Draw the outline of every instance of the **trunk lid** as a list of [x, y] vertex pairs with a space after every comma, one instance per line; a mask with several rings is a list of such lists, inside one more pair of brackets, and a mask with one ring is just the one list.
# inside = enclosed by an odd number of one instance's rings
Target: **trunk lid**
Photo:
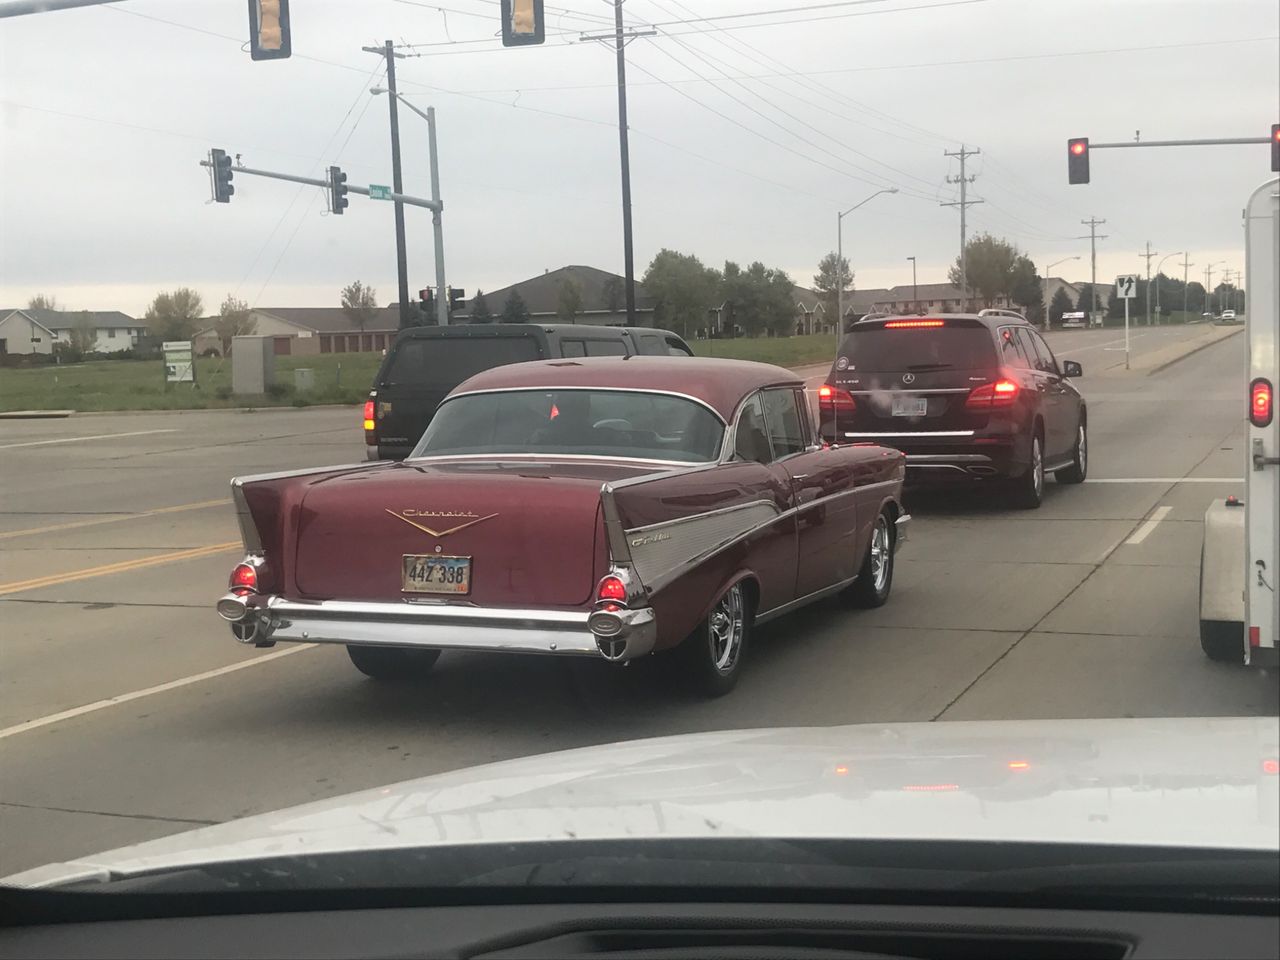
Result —
[[[604, 545], [600, 514], [600, 485], [620, 472], [582, 465], [453, 462], [436, 465], [400, 465], [370, 472], [333, 476], [313, 482], [302, 500], [294, 557], [295, 583], [304, 598], [385, 601], [404, 599], [467, 602], [485, 606], [578, 606], [588, 602], [603, 567]], [[469, 591], [457, 594], [405, 592], [404, 556], [470, 558]]]

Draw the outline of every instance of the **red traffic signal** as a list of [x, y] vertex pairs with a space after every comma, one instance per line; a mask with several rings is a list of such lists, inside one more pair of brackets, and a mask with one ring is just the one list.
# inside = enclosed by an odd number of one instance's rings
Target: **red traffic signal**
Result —
[[1068, 171], [1070, 184], [1082, 184], [1090, 182], [1089, 152], [1089, 138], [1074, 138], [1068, 140]]
[[1273, 124], [1271, 128], [1271, 168], [1272, 172], [1280, 172], [1280, 124]]

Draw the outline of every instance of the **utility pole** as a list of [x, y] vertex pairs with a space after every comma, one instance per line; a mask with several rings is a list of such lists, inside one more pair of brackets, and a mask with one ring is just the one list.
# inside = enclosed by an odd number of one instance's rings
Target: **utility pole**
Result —
[[623, 218], [625, 295], [627, 326], [637, 326], [630, 170], [626, 85], [626, 71], [625, 46], [629, 41], [638, 37], [656, 35], [656, 29], [640, 30], [624, 28], [622, 13], [623, 0], [613, 0], [615, 19], [615, 30], [604, 34], [582, 34], [580, 40], [612, 40], [616, 55]]
[[1096, 244], [1099, 239], [1107, 239], [1106, 235], [1099, 236], [1096, 232], [1097, 227], [1106, 223], [1106, 219], [1100, 219], [1092, 217], [1088, 220], [1082, 220], [1081, 223], [1090, 227], [1091, 255], [1091, 315], [1089, 319], [1092, 323], [1092, 314], [1098, 313], [1098, 298], [1096, 274]]
[[[398, 116], [398, 99], [395, 72], [395, 59], [404, 55], [396, 53], [392, 41], [387, 40], [383, 47], [362, 47], [363, 51], [384, 56], [386, 60], [388, 98], [390, 114], [393, 190], [395, 194], [403, 194], [403, 185]], [[400, 323], [402, 329], [414, 325], [409, 296], [404, 206], [401, 201], [395, 200], [394, 205]]]
[[1140, 255], [1146, 258], [1146, 269], [1147, 283], [1145, 301], [1146, 325], [1151, 326], [1151, 259], [1159, 255], [1157, 250], [1156, 252], [1151, 251], [1150, 241], [1146, 242], [1146, 253]]
[[984, 202], [983, 200], [967, 200], [967, 186], [976, 179], [976, 175], [965, 176], [966, 158], [980, 154], [980, 148], [970, 151], [962, 144], [960, 151], [944, 151], [944, 156], [957, 157], [960, 162], [960, 173], [958, 177], [946, 176], [946, 183], [958, 183], [960, 187], [960, 198], [959, 202], [942, 203], [941, 206], [958, 206], [960, 210], [960, 251], [961, 295], [961, 313], [966, 312], [968, 305], [967, 278], [967, 244], [966, 213], [967, 207]]
[[1189, 268], [1192, 264], [1189, 260], [1189, 252], [1184, 254], [1184, 282], [1183, 323], [1187, 323], [1189, 285]]

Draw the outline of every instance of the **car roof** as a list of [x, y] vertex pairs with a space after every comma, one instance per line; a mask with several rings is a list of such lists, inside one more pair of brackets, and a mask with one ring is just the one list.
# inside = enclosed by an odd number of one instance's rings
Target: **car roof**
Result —
[[758, 389], [771, 386], [803, 386], [803, 380], [795, 372], [773, 365], [747, 361], [690, 357], [636, 356], [625, 358], [580, 358], [537, 361], [501, 366], [476, 374], [455, 389], [451, 395], [490, 390], [560, 388], [611, 388], [675, 393], [693, 397], [707, 404], [725, 420], [730, 420], [742, 400]]
[[939, 319], [945, 320], [954, 319], [961, 319], [978, 323], [990, 328], [1013, 325], [1020, 325], [1035, 328], [1025, 317], [1009, 315], [982, 315], [975, 313], [951, 313], [939, 312], [923, 314], [891, 314], [877, 315], [873, 318], [859, 321], [850, 326], [851, 331], [864, 323], [869, 327], [873, 325], [881, 325], [886, 321], [903, 320], [909, 321]]

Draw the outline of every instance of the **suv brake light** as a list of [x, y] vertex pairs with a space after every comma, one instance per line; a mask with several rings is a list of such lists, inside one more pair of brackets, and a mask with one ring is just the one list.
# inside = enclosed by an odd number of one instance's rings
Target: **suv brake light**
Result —
[[940, 319], [928, 319], [924, 320], [911, 320], [891, 321], [884, 323], [884, 329], [917, 329], [940, 328], [944, 326], [945, 322]]
[[363, 412], [363, 426], [366, 436], [366, 442], [371, 443], [375, 441], [376, 427], [376, 405], [374, 399], [369, 399], [364, 403]]
[[818, 390], [819, 406], [820, 413], [833, 415], [837, 412], [849, 414], [854, 412], [856, 405], [854, 398], [847, 390], [824, 383]]
[[970, 410], [986, 410], [1011, 406], [1015, 402], [1020, 391], [1020, 386], [1016, 381], [1006, 378], [1002, 378], [991, 383], [981, 385], [971, 391], [966, 401], [966, 408]]
[[1251, 383], [1250, 390], [1249, 413], [1250, 421], [1253, 426], [1261, 428], [1269, 426], [1273, 417], [1274, 407], [1273, 388], [1271, 383], [1264, 378], [1257, 378]]

